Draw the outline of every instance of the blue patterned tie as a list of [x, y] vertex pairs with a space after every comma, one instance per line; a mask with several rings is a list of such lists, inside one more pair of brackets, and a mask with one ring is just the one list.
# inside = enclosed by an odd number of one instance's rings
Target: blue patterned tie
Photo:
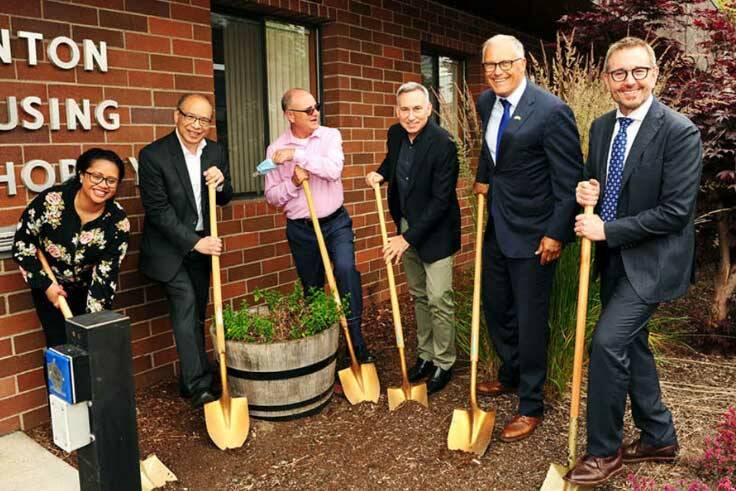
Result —
[[510, 119], [510, 109], [511, 105], [509, 101], [505, 99], [499, 99], [503, 107], [503, 114], [499, 126], [497, 137], [495, 157], [495, 161], [498, 162], [499, 158], [499, 153], [502, 135]]
[[619, 130], [614, 139], [611, 154], [605, 186], [604, 196], [600, 216], [604, 222], [609, 222], [617, 219], [617, 210], [618, 200], [621, 188], [624, 163], [627, 140], [626, 130], [633, 121], [632, 118], [618, 118], [619, 124]]

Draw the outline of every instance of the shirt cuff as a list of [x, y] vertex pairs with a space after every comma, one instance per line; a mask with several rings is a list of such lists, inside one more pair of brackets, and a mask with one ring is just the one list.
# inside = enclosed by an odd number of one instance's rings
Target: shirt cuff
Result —
[[216, 187], [216, 191], [221, 193], [224, 188], [224, 180], [221, 184]]

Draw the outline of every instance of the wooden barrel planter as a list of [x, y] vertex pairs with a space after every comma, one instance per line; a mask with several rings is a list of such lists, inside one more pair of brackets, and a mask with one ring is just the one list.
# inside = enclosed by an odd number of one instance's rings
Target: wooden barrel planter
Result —
[[331, 399], [335, 380], [336, 354], [338, 348], [339, 330], [336, 324], [314, 336], [289, 341], [266, 344], [249, 343], [230, 340], [226, 341], [228, 383], [233, 396], [245, 396], [248, 400], [250, 417], [271, 420], [290, 420], [318, 413]]

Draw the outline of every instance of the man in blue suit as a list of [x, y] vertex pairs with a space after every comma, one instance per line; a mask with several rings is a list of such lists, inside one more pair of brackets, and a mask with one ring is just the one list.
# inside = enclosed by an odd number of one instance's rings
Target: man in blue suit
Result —
[[488, 217], [483, 254], [483, 306], [490, 337], [501, 361], [497, 380], [478, 384], [480, 394], [497, 395], [511, 391], [519, 396], [518, 414], [502, 429], [500, 440], [509, 442], [528, 437], [543, 420], [543, 387], [546, 378], [549, 298], [556, 264], [564, 243], [574, 239], [573, 224], [576, 212], [575, 187], [583, 172], [579, 135], [572, 111], [564, 102], [527, 80], [525, 76], [526, 63], [523, 45], [513, 36], [496, 35], [483, 44], [483, 65], [485, 77], [490, 89], [479, 96], [478, 109], [482, 121], [483, 139], [474, 192], [488, 195]]
[[[600, 297], [603, 309], [591, 341], [587, 406], [587, 453], [565, 477], [568, 481], [585, 486], [599, 485], [623, 469], [623, 464], [648, 461], [669, 462], [676, 458], [679, 448], [671, 413], [663, 403], [654, 358], [648, 344], [648, 322], [660, 303], [679, 297], [686, 292], [691, 278], [694, 252], [694, 216], [701, 172], [702, 148], [698, 129], [690, 120], [659, 102], [652, 93], [659, 76], [654, 51], [644, 40], [628, 37], [611, 45], [606, 56], [603, 78], [618, 108], [593, 121], [590, 131], [590, 150], [585, 172], [589, 180], [579, 183], [576, 194], [579, 205], [596, 205], [595, 215], [578, 215], [575, 227], [576, 234], [596, 242], [596, 268], [601, 277]], [[634, 424], [640, 431], [640, 437], [623, 445], [623, 422], [627, 395], [630, 399]]]

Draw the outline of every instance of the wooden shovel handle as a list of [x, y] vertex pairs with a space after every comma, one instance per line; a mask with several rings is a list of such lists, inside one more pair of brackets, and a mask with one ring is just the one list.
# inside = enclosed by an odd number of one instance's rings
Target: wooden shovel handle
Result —
[[[579, 415], [582, 374], [583, 356], [587, 318], [588, 299], [590, 270], [591, 248], [591, 241], [584, 237], [581, 242], [578, 299], [577, 300], [576, 323], [575, 346], [573, 368], [573, 376], [570, 419], [577, 419]], [[593, 215], [593, 206], [586, 206], [584, 209], [584, 215]]]
[[[216, 255], [211, 255], [212, 269], [213, 299], [214, 306], [216, 337], [220, 373], [222, 389], [222, 395], [221, 400], [227, 404], [229, 400], [229, 388], [226, 375], [225, 340], [223, 314], [221, 286], [220, 257]], [[210, 236], [218, 238], [216, 206], [216, 183], [211, 183], [208, 188]]]
[[485, 196], [482, 194], [477, 194], [477, 216], [474, 267], [474, 279], [471, 320], [471, 336], [470, 357], [471, 365], [470, 398], [471, 406], [475, 411], [477, 408], [477, 396], [476, 392], [477, 380], [477, 370], [479, 346], [480, 312], [481, 276], [484, 220], [485, 202]]
[[[393, 268], [390, 260], [385, 260], [389, 284], [393, 319], [395, 331], [396, 345], [399, 348], [404, 348], [404, 342], [399, 303], [397, 293]], [[382, 197], [380, 188], [380, 184], [374, 184], [374, 189], [382, 239], [384, 247], [388, 245], [388, 237], [384, 215], [384, 211], [382, 201]]]
[[[37, 248], [37, 257], [41, 264], [44, 271], [51, 280], [53, 284], [58, 284], [57, 280], [48, 262], [40, 248]], [[73, 315], [67, 301], [65, 297], [59, 295], [58, 300], [60, 309], [65, 319], [70, 319]]]
[[[342, 304], [326, 246], [314, 205], [312, 196], [308, 180], [303, 180], [302, 185], [313, 225], [329, 286], [338, 307], [342, 307]], [[345, 316], [341, 313], [340, 321], [346, 339], [346, 343], [351, 359], [352, 368], [356, 368], [358, 364]]]

